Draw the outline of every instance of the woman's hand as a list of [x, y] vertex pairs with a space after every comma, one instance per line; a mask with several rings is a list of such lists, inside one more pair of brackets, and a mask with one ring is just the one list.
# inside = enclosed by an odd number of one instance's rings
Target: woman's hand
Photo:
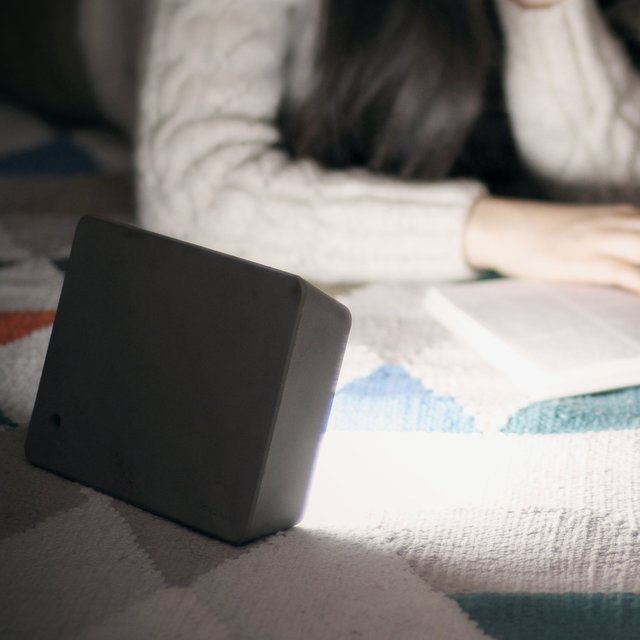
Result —
[[544, 280], [587, 283], [616, 286], [640, 293], [640, 208], [630, 205], [571, 205], [487, 197], [478, 200], [470, 214], [465, 235], [465, 249], [468, 262], [473, 268], [494, 270], [506, 275]]

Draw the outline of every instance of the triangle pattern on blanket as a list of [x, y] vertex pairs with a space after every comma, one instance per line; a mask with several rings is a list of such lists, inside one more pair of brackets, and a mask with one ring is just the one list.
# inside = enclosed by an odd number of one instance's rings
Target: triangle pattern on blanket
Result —
[[636, 640], [638, 636], [638, 620], [640, 613], [640, 595], [635, 593], [480, 593], [456, 594], [452, 596], [466, 613], [479, 625], [481, 629], [495, 638], [517, 638], [521, 640], [566, 640], [570, 639], [591, 640], [615, 639], [620, 640]]
[[254, 542], [249, 546], [239, 547], [218, 541], [202, 534], [114, 498], [112, 505], [129, 527], [140, 549], [144, 551], [162, 575], [167, 586], [183, 588], [189, 586], [200, 576], [212, 570], [224, 562], [234, 560], [262, 542]]
[[640, 429], [640, 387], [636, 386], [601, 393], [553, 399], [526, 406], [511, 417], [501, 432], [512, 434], [549, 434], [593, 432], [611, 430]]
[[342, 431], [429, 432], [469, 433], [477, 431], [474, 418], [466, 413], [463, 407], [451, 396], [439, 395], [424, 387], [420, 380], [412, 376], [402, 366], [386, 364], [380, 367], [366, 377], [355, 380], [341, 388], [335, 396], [328, 429]]
[[15, 422], [8, 416], [4, 414], [1, 408], [0, 409], [0, 427], [10, 427], [14, 428], [18, 426], [19, 425]]
[[52, 324], [55, 316], [55, 310], [42, 310], [38, 311], [30, 311], [0, 312], [0, 347], [23, 338], [35, 331], [43, 328]]
[[73, 141], [72, 137], [62, 133], [57, 135], [52, 139], [39, 146], [20, 151], [0, 157], [0, 174], [15, 175], [81, 175], [95, 173], [99, 168], [98, 164], [91, 154]]

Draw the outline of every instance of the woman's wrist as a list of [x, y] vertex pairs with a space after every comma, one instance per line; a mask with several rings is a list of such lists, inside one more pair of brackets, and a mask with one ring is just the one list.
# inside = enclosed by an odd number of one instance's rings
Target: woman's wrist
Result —
[[466, 260], [470, 267], [477, 270], [487, 270], [496, 268], [491, 256], [495, 257], [495, 243], [501, 227], [504, 229], [503, 220], [505, 209], [503, 201], [487, 195], [476, 200], [468, 215], [463, 238], [463, 249]]

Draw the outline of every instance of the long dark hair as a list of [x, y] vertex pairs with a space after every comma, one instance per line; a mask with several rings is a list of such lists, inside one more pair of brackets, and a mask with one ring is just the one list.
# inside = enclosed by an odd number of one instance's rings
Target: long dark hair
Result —
[[[493, 4], [482, 0], [315, 0], [323, 3], [311, 87], [303, 100], [283, 100], [278, 117], [283, 145], [293, 157], [310, 157], [331, 168], [360, 167], [409, 179], [431, 180], [451, 176], [472, 176], [486, 181], [498, 194], [539, 195], [536, 185], [525, 176], [511, 133], [502, 90], [503, 42]], [[614, 4], [619, 14], [609, 16], [611, 25], [629, 48], [633, 61], [638, 63], [638, 50], [625, 30], [626, 18], [640, 8], [640, 0], [598, 0], [605, 14]]]
[[359, 166], [408, 178], [439, 178], [449, 173], [481, 110], [495, 46], [494, 39], [482, 0], [325, 0], [318, 40], [313, 83], [310, 91], [301, 104], [282, 103], [279, 120], [285, 145], [295, 157], [312, 157], [331, 168]]

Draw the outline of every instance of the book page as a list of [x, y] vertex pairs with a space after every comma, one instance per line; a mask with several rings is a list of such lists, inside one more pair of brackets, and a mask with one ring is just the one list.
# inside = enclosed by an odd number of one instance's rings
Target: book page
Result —
[[545, 284], [505, 279], [494, 280], [437, 287], [441, 294], [478, 324], [538, 368], [548, 371], [579, 369], [627, 359], [640, 358], [640, 296], [616, 289], [583, 285]]

